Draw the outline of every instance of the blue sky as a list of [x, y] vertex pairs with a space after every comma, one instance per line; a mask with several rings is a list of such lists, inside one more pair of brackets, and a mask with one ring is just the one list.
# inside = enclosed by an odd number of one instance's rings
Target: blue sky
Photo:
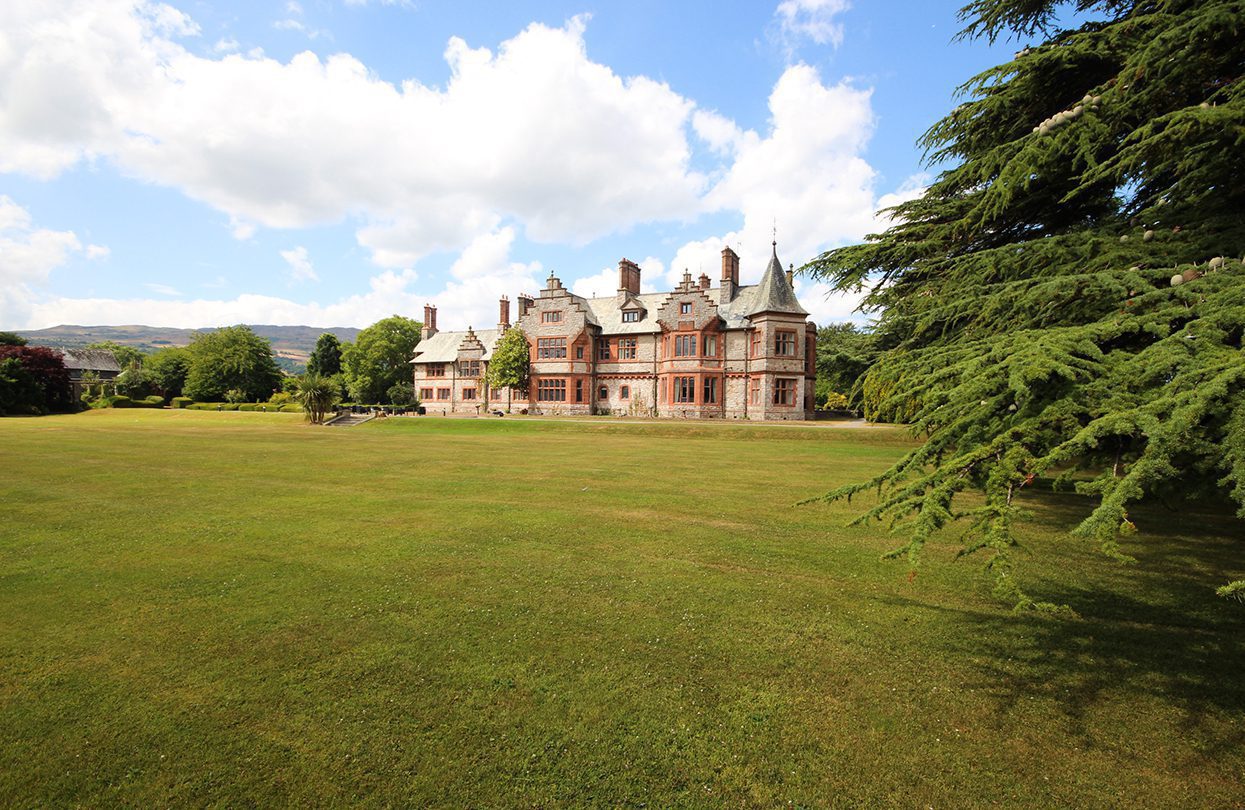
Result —
[[[61, 323], [208, 326], [242, 322], [362, 327], [393, 312], [419, 318], [425, 301], [437, 304], [442, 328], [494, 325], [498, 296], [537, 291], [550, 271], [581, 294], [612, 294], [620, 257], [641, 262], [645, 289], [668, 289], [685, 270], [717, 279], [722, 246], [739, 251], [745, 283], [760, 276], [776, 225], [780, 258], [797, 265], [879, 227], [875, 209], [916, 193], [925, 179], [915, 139], [954, 104], [953, 90], [973, 73], [1009, 58], [1017, 43], [955, 42], [957, 2], [790, 0], [750, 3], [674, 3], [655, 0], [503, 3], [288, 0], [143, 2], [139, 0], [8, 0], [0, 6], [0, 329], [40, 328]], [[803, 279], [800, 296], [819, 324], [850, 318], [855, 302]]]

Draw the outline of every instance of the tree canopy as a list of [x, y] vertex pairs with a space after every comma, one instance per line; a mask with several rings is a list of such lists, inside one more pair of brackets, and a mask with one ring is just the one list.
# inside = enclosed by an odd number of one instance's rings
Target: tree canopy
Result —
[[0, 415], [23, 413], [39, 414], [51, 411], [63, 411], [72, 409], [69, 375], [61, 353], [50, 348], [8, 344], [0, 344]]
[[[807, 269], [843, 290], [864, 288], [886, 350], [861, 380], [861, 400], [868, 418], [908, 422], [929, 440], [879, 477], [827, 493], [833, 499], [881, 488], [880, 502], [861, 517], [891, 520], [908, 539], [896, 552], [914, 559], [929, 536], [955, 519], [969, 522], [963, 552], [987, 550], [1001, 593], [1031, 606], [1010, 576], [1020, 489], [1048, 475], [1097, 498], [1092, 513], [1074, 530], [1122, 560], [1119, 538], [1139, 529], [1128, 509], [1143, 498], [1205, 495], [1234, 501], [1238, 516], [1245, 517], [1245, 267], [1239, 258], [1245, 250], [1245, 101], [1243, 5], [1225, 0], [1078, 0], [1079, 28], [1053, 30], [1059, 3], [1048, 0], [976, 0], [962, 10], [966, 37], [1041, 37], [1043, 41], [969, 80], [960, 90], [966, 100], [928, 130], [921, 143], [932, 166], [945, 166], [923, 196], [891, 209], [894, 226], [858, 245], [823, 253]], [[967, 489], [982, 492], [985, 501], [961, 509], [956, 497]], [[1245, 588], [1239, 581], [1220, 590], [1226, 594]]]
[[530, 373], [530, 346], [525, 333], [517, 327], [512, 327], [504, 333], [495, 346], [487, 370], [486, 381], [491, 389], [504, 388], [513, 389], [523, 393], [527, 393]]
[[331, 376], [341, 373], [342, 347], [338, 337], [328, 331], [320, 335], [308, 360], [307, 371], [320, 376]]
[[350, 397], [356, 402], [373, 404], [385, 401], [388, 391], [395, 383], [412, 378], [412, 368], [410, 364], [415, 346], [419, 343], [421, 327], [419, 322], [395, 315], [379, 321], [359, 332], [354, 343], [346, 345], [342, 354], [342, 364]]
[[266, 401], [274, 391], [280, 388], [283, 376], [275, 361], [270, 344], [245, 325], [237, 325], [197, 335], [186, 349], [190, 360], [183, 390], [185, 395], [199, 401], [222, 401], [228, 391], [240, 392], [247, 402]]
[[143, 367], [151, 381], [166, 398], [181, 396], [190, 367], [190, 352], [184, 347], [169, 347], [157, 351], [147, 357]]
[[825, 404], [830, 395], [837, 394], [848, 398], [856, 388], [856, 383], [876, 359], [880, 350], [877, 337], [872, 331], [863, 330], [850, 323], [824, 325], [817, 330], [816, 369], [816, 392], [818, 404]]

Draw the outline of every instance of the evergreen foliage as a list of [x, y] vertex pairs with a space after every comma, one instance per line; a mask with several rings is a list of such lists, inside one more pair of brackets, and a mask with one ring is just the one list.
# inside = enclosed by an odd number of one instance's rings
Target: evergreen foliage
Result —
[[0, 331], [0, 345], [23, 346], [28, 344], [26, 339], [12, 332], [4, 331]]
[[346, 379], [349, 396], [356, 402], [378, 403], [384, 400], [389, 389], [398, 381], [413, 380], [411, 361], [415, 347], [420, 339], [421, 323], [395, 314], [361, 330], [353, 344], [347, 344], [342, 354], [342, 366]]
[[301, 407], [306, 415], [306, 419], [313, 424], [319, 424], [323, 422], [326, 415], [338, 401], [337, 386], [327, 377], [312, 372], [308, 372], [298, 378], [298, 385], [294, 398]]
[[847, 396], [855, 389], [856, 383], [878, 357], [880, 350], [876, 336], [871, 331], [863, 330], [850, 323], [825, 325], [817, 330], [816, 391], [819, 406], [828, 404], [833, 401], [837, 405], [840, 401], [831, 396], [837, 394]]
[[[1074, 531], [1124, 560], [1118, 538], [1136, 531], [1128, 506], [1150, 496], [1230, 498], [1245, 518], [1245, 252], [1245, 48], [1245, 3], [1222, 0], [1080, 0], [1075, 4], [1088, 21], [1072, 31], [1051, 29], [1060, 4], [1051, 0], [975, 0], [961, 11], [967, 37], [1042, 36], [1046, 41], [969, 80], [960, 90], [967, 99], [928, 131], [921, 142], [932, 165], [948, 165], [922, 197], [893, 208], [894, 226], [864, 244], [825, 253], [807, 269], [841, 289], [870, 288], [865, 306], [880, 313], [879, 338], [888, 349], [862, 379], [857, 393], [868, 418], [911, 423], [929, 442], [875, 479], [827, 493], [831, 500], [878, 488], [881, 500], [860, 519], [889, 519], [908, 539], [896, 552], [914, 559], [931, 535], [956, 519], [969, 522], [962, 553], [987, 549], [1002, 595], [1033, 606], [1009, 576], [1019, 510], [1014, 496], [1044, 474], [1096, 497], [1095, 509]], [[956, 497], [968, 489], [985, 494], [982, 504], [961, 509]]]
[[307, 363], [307, 371], [322, 376], [332, 376], [342, 372], [342, 346], [337, 336], [326, 331], [320, 335]]
[[[530, 372], [530, 345], [524, 332], [516, 327], [511, 327], [499, 339], [495, 346], [487, 368], [486, 379], [490, 389], [506, 388], [515, 390], [525, 395], [528, 391]], [[511, 403], [507, 401], [508, 411]]]
[[223, 328], [197, 335], [187, 348], [190, 360], [184, 387], [184, 394], [199, 402], [221, 401], [229, 391], [237, 391], [245, 401], [264, 401], [281, 386], [282, 374], [274, 359], [270, 344], [244, 325]]

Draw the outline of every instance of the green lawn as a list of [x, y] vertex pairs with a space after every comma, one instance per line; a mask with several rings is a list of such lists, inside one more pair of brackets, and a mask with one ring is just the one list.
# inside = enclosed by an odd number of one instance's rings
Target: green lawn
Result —
[[1062, 535], [1085, 507], [1073, 497], [1031, 496], [1033, 557], [1020, 572], [1033, 596], [1072, 605], [1081, 620], [1015, 616], [992, 599], [978, 559], [951, 563], [953, 544], [935, 545], [914, 580], [904, 565], [877, 560], [893, 541], [880, 530], [842, 528], [859, 505], [794, 507], [796, 501], [881, 469], [910, 446], [903, 432], [592, 421], [394, 419], [341, 430], [305, 427], [296, 415], [121, 410], [0, 423], [0, 806], [337, 805], [573, 806], [1234, 807], [1245, 800], [1245, 609], [1214, 598], [1213, 587], [1245, 572], [1241, 526], [1221, 517], [1142, 510], [1135, 566], [1118, 566]]

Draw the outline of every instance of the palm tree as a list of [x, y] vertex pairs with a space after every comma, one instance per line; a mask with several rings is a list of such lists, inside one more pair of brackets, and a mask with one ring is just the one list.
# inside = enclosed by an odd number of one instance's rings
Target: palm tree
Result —
[[335, 385], [329, 378], [312, 372], [308, 372], [299, 377], [295, 393], [295, 399], [302, 407], [308, 421], [314, 424], [322, 423], [327, 412], [336, 404], [339, 395]]

